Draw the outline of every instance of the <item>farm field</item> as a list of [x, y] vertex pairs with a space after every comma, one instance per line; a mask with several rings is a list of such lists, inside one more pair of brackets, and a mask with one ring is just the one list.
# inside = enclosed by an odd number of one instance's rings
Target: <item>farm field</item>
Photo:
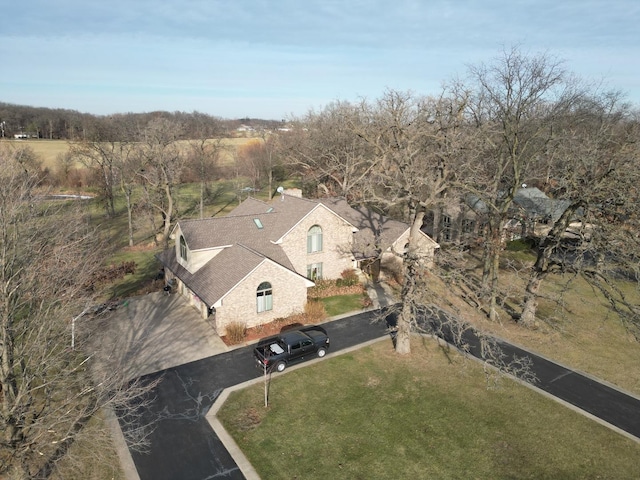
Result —
[[[19, 140], [5, 139], [1, 142], [6, 142], [18, 146], [29, 146], [43, 162], [44, 166], [52, 170], [57, 169], [58, 163], [58, 159], [69, 151], [69, 142], [65, 140], [31, 139]], [[260, 139], [248, 137], [241, 137], [237, 138], [227, 138], [223, 139], [223, 144], [229, 147], [229, 151], [225, 156], [222, 162], [228, 162], [230, 163], [234, 161], [234, 150], [253, 141], [260, 141]]]

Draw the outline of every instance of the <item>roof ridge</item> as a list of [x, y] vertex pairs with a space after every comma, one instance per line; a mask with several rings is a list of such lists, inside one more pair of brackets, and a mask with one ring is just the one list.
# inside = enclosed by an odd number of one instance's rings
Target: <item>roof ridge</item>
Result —
[[236, 245], [247, 250], [252, 253], [253, 253], [258, 256], [265, 258], [269, 258], [269, 257], [262, 253], [240, 242], [237, 242], [233, 245]]
[[230, 215], [226, 215], [218, 217], [194, 218], [187, 218], [178, 220], [177, 223], [189, 222], [193, 222], [213, 220], [221, 220], [226, 219], [230, 220], [245, 217], [255, 217], [261, 215], [268, 214], [283, 213], [278, 211], [274, 210], [257, 213], [248, 214]]

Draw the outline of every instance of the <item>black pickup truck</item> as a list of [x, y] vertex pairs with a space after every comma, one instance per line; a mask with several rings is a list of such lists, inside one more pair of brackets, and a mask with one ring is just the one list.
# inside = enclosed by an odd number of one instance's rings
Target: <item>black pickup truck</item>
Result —
[[319, 326], [310, 326], [304, 328], [282, 332], [280, 334], [260, 340], [254, 349], [254, 355], [258, 366], [269, 371], [276, 371], [281, 372], [290, 364], [299, 362], [310, 358], [313, 356], [324, 357], [329, 346], [330, 341], [325, 329]]

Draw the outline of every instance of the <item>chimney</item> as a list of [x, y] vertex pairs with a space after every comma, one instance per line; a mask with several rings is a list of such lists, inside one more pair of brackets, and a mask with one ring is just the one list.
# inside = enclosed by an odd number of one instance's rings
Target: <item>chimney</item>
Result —
[[302, 198], [302, 190], [297, 188], [291, 188], [284, 190], [284, 192], [283, 193], [293, 197]]

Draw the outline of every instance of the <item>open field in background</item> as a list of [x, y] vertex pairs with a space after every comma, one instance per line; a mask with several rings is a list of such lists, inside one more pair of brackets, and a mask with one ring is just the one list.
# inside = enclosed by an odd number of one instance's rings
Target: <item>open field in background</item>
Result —
[[[42, 161], [44, 166], [52, 170], [58, 169], [58, 159], [69, 151], [69, 142], [65, 140], [27, 139], [20, 140], [8, 139], [0, 140], [0, 141], [7, 142], [17, 146], [22, 145], [29, 146], [38, 156]], [[231, 164], [235, 161], [233, 154], [234, 150], [253, 141], [262, 141], [258, 138], [246, 137], [239, 137], [237, 138], [227, 138], [223, 139], [223, 144], [229, 147], [229, 151], [222, 155], [222, 164]], [[180, 143], [187, 145], [186, 141]]]
[[640, 445], [577, 413], [511, 380], [503, 378], [494, 386], [494, 378], [487, 378], [479, 364], [452, 351], [445, 354], [432, 339], [415, 339], [412, 344], [412, 355], [398, 358], [387, 339], [354, 352], [343, 354], [286, 374], [273, 376], [269, 388], [270, 407], [264, 408], [264, 386], [262, 382], [232, 394], [218, 416], [262, 478], [359, 479], [435, 478], [442, 479], [607, 479], [640, 478]]
[[57, 159], [67, 153], [69, 149], [68, 141], [62, 140], [30, 139], [16, 140], [5, 140], [2, 142], [7, 142], [17, 147], [22, 146], [27, 146], [31, 148], [42, 161], [44, 166], [53, 170], [57, 169], [58, 161]]

